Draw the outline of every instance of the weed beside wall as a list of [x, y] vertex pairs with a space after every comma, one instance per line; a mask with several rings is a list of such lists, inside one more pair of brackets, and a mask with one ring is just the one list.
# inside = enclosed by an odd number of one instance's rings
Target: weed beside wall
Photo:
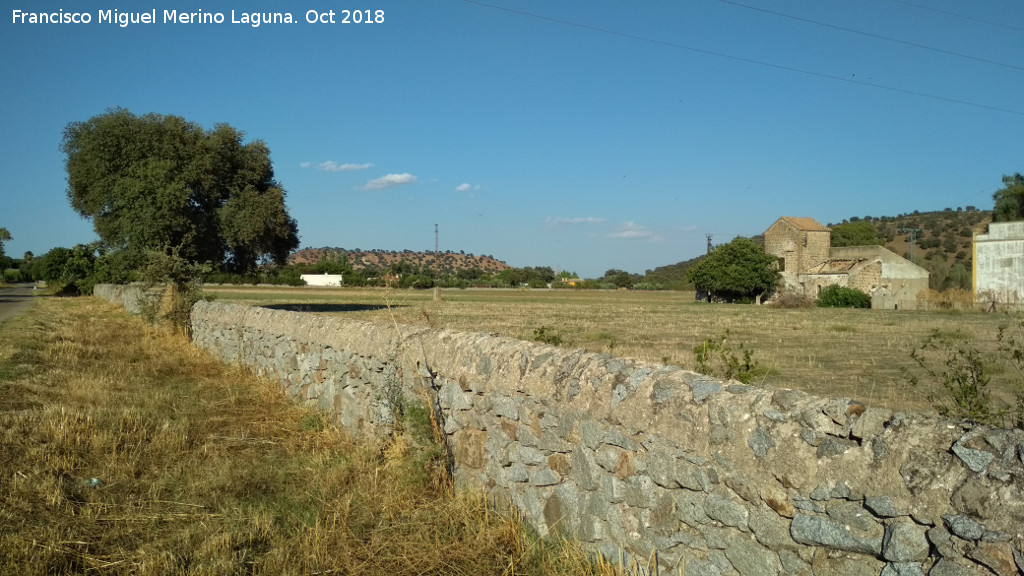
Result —
[[[940, 414], [945, 416], [966, 419], [995, 426], [1024, 428], [1024, 322], [1017, 320], [1010, 324], [1000, 326], [994, 337], [994, 352], [984, 352], [979, 342], [972, 342], [960, 329], [950, 332], [934, 330], [911, 355], [922, 373], [910, 375], [911, 386], [919, 386], [922, 376], [941, 383], [944, 394], [928, 394], [928, 399]], [[997, 397], [990, 388], [990, 382], [994, 373], [1008, 374], [1014, 386], [1010, 397]]]
[[734, 347], [729, 341], [729, 332], [727, 331], [716, 338], [706, 338], [693, 349], [697, 366], [697, 371], [703, 374], [714, 376], [728, 380], [736, 380], [745, 384], [753, 382], [758, 378], [765, 376], [769, 371], [753, 358], [755, 352], [741, 343]]
[[190, 325], [190, 313], [193, 305], [200, 300], [207, 300], [211, 297], [204, 293], [197, 284], [187, 284], [182, 287], [166, 284], [137, 283], [125, 285], [97, 284], [94, 289], [94, 295], [105, 300], [118, 303], [131, 313], [139, 316], [152, 326], [166, 322], [179, 332], [186, 333]]

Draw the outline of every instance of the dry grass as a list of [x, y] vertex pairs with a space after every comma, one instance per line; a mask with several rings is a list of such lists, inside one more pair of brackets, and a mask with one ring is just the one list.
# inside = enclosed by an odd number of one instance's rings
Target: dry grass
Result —
[[1, 574], [436, 574], [546, 574], [611, 573], [605, 566], [592, 564], [574, 545], [537, 542], [516, 520], [491, 513], [480, 496], [451, 493], [436, 482], [416, 440], [402, 435], [381, 446], [356, 445], [322, 419], [286, 400], [274, 385], [210, 359], [173, 334], [150, 328], [92, 299], [47, 299], [26, 315], [0, 326], [0, 567]]
[[[696, 368], [693, 348], [707, 338], [715, 338], [728, 331], [731, 342], [754, 350], [754, 359], [770, 371], [758, 384], [800, 389], [819, 395], [850, 397], [869, 404], [904, 410], [929, 409], [928, 394], [942, 395], [940, 383], [923, 381], [918, 388], [910, 387], [909, 376], [919, 370], [909, 355], [934, 329], [949, 333], [959, 329], [987, 353], [994, 352], [997, 329], [1016, 320], [1003, 314], [950, 311], [901, 311], [830, 309], [779, 309], [763, 306], [694, 303], [693, 293], [672, 292], [529, 290], [445, 290], [441, 301], [433, 302], [431, 292], [308, 288], [223, 288], [212, 289], [218, 299], [248, 304], [281, 306], [389, 323], [392, 312], [399, 322], [462, 330], [490, 332], [531, 341], [534, 330], [542, 326], [561, 337], [561, 346]], [[1012, 385], [1005, 374], [995, 373], [992, 384], [998, 398], [1011, 399]], [[393, 304], [390, 311], [382, 305]]]

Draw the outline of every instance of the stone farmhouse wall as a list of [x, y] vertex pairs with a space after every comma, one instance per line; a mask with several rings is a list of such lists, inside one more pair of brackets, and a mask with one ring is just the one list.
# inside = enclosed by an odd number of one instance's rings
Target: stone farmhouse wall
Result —
[[[896, 295], [899, 309], [915, 309], [917, 296], [921, 292], [928, 290], [929, 273], [924, 269], [881, 246], [853, 246], [832, 248], [831, 254], [833, 258], [875, 260], [879, 265], [877, 272], [864, 279], [863, 283], [867, 288], [866, 292], [870, 294], [876, 287], [883, 286]], [[862, 276], [864, 268], [856, 272], [855, 276]], [[858, 277], [851, 281], [862, 282]]]
[[497, 506], [514, 505], [541, 535], [560, 533], [577, 539], [611, 558], [656, 559], [662, 567], [683, 569], [687, 575], [1001, 575], [1021, 574], [1024, 558], [1024, 431], [995, 429], [925, 414], [896, 413], [844, 399], [817, 398], [794, 390], [768, 390], [714, 379], [682, 369], [475, 333], [360, 322], [347, 319], [199, 301], [192, 310], [193, 343], [228, 363], [239, 363], [277, 380], [291, 395], [324, 411], [354, 433], [378, 438], [390, 430], [395, 402], [436, 401], [454, 458], [454, 475], [459, 486], [486, 491]]
[[766, 252], [784, 258], [783, 274], [795, 278], [795, 275], [828, 259], [830, 247], [830, 230], [816, 223], [805, 222], [807, 219], [780, 218], [764, 234]]
[[867, 294], [870, 294], [882, 285], [882, 264], [879, 260], [863, 264], [857, 269], [856, 274], [851, 275], [850, 281], [850, 287], [855, 288]]

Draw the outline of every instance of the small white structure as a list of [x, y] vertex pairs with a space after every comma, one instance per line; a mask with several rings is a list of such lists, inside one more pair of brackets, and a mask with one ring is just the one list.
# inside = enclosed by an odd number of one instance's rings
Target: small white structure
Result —
[[304, 274], [299, 277], [305, 281], [307, 286], [330, 286], [339, 287], [343, 285], [343, 276], [340, 274]]
[[974, 235], [973, 280], [975, 299], [994, 303], [1018, 305], [1024, 302], [1024, 221], [989, 223], [987, 234]]

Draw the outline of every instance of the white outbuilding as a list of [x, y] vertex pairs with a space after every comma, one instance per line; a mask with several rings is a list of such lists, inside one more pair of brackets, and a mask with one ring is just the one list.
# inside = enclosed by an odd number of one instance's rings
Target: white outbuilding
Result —
[[1024, 221], [989, 223], [987, 234], [975, 234], [973, 245], [973, 284], [976, 299], [987, 303], [1017, 306], [1024, 304]]
[[339, 287], [343, 285], [343, 276], [340, 274], [302, 274], [300, 278], [305, 281], [307, 286], [328, 286]]

